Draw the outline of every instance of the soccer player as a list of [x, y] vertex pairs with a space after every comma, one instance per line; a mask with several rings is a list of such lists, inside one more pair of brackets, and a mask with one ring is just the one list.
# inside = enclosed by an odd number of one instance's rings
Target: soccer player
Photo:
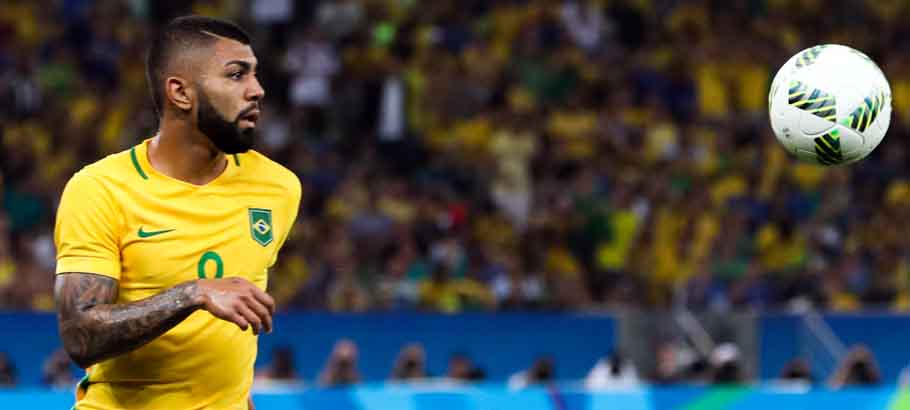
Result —
[[160, 120], [158, 134], [125, 151], [109, 156], [83, 168], [70, 179], [62, 195], [55, 227], [57, 258], [55, 293], [60, 334], [69, 356], [88, 373], [77, 390], [76, 409], [252, 409], [249, 398], [257, 349], [257, 334], [271, 331], [274, 300], [266, 293], [267, 275], [296, 218], [302, 190], [295, 174], [251, 149], [264, 92], [256, 76], [257, 61], [246, 32], [229, 22], [188, 15], [166, 24], [150, 45], [146, 71]]

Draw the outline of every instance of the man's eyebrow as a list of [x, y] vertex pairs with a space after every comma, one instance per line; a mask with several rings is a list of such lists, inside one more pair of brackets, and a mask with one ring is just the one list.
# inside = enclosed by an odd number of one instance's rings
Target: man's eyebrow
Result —
[[239, 65], [243, 70], [248, 71], [252, 69], [253, 66], [254, 65], [246, 61], [240, 60], [231, 60], [226, 63], [225, 66], [230, 66], [228, 65], [234, 64]]

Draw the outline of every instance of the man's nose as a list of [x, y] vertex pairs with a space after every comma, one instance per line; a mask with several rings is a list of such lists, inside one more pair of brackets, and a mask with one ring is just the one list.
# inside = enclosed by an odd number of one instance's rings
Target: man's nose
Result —
[[258, 80], [254, 78], [251, 87], [248, 88], [247, 93], [247, 99], [254, 101], [258, 101], [264, 98], [265, 91]]

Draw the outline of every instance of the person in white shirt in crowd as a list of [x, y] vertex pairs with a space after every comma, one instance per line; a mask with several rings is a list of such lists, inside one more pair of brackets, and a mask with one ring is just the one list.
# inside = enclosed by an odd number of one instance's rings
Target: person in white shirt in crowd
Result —
[[638, 386], [640, 382], [636, 366], [619, 352], [615, 352], [598, 360], [595, 365], [589, 372], [584, 380], [586, 388], [597, 389], [631, 388]]

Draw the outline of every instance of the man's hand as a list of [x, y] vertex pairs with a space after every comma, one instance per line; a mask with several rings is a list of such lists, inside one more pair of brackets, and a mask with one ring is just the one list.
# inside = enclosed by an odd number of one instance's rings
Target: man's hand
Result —
[[242, 330], [252, 327], [254, 334], [259, 334], [263, 331], [272, 332], [272, 315], [275, 310], [275, 303], [273, 298], [250, 282], [241, 278], [232, 277], [221, 279], [202, 279], [197, 282], [201, 297], [202, 308], [216, 317], [234, 323]]

